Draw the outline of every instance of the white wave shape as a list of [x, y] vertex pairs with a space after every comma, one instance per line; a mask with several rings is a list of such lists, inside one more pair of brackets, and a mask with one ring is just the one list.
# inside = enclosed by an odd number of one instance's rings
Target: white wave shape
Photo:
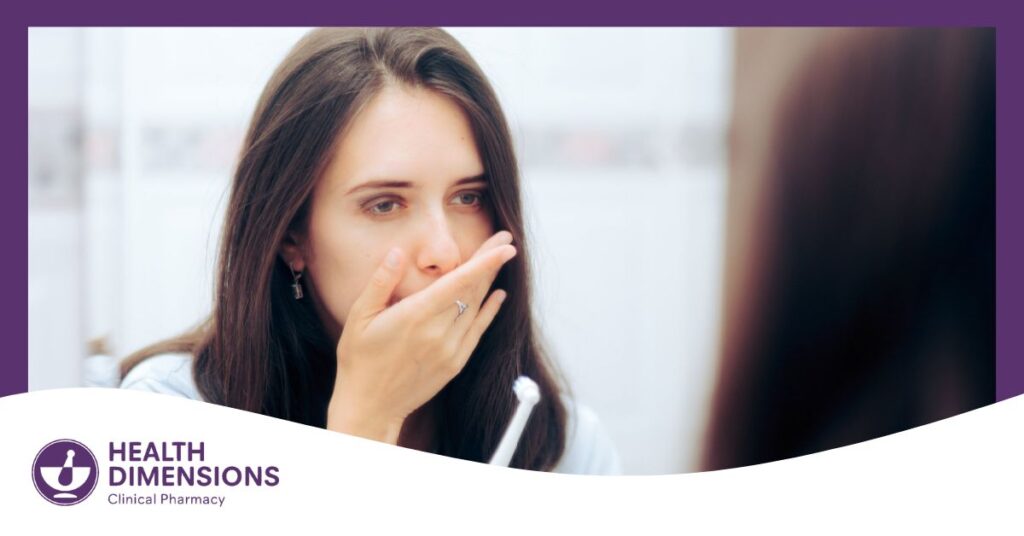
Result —
[[[560, 475], [508, 469], [421, 453], [214, 405], [136, 391], [104, 389], [65, 389], [35, 392], [0, 398], [0, 534], [55, 534], [83, 530], [106, 534], [200, 534], [229, 533], [298, 534], [315, 529], [315, 534], [713, 534], [728, 533], [841, 534], [942, 532], [959, 534], [998, 533], [1021, 529], [1020, 508], [1024, 501], [1024, 395], [936, 423], [864, 443], [784, 461], [731, 470], [680, 475], [607, 477]], [[166, 488], [110, 486], [109, 442], [204, 442], [207, 466], [278, 466], [280, 483], [271, 487]], [[91, 497], [80, 504], [61, 508], [38, 496], [31, 479], [32, 461], [41, 447], [61, 437], [81, 441], [95, 453], [100, 465], [100, 482]], [[223, 497], [223, 504], [110, 504], [110, 495], [165, 493], [177, 496], [204, 495]]]

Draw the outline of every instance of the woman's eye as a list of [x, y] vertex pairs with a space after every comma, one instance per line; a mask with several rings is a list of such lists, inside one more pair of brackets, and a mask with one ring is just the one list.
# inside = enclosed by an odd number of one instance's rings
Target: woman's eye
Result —
[[479, 205], [482, 201], [482, 194], [478, 192], [464, 192], [455, 196], [454, 200], [456, 204], [471, 206]]
[[368, 212], [374, 215], [385, 215], [394, 212], [398, 207], [398, 202], [391, 200], [386, 200], [375, 203], [368, 207]]

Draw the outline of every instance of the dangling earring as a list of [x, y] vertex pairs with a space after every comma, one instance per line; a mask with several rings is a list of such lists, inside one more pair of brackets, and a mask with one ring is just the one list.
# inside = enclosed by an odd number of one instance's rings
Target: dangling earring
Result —
[[296, 273], [289, 263], [289, 268], [291, 272], [293, 277], [293, 281], [292, 285], [294, 297], [297, 301], [303, 298], [303, 293], [302, 286], [299, 280], [302, 276], [302, 271]]

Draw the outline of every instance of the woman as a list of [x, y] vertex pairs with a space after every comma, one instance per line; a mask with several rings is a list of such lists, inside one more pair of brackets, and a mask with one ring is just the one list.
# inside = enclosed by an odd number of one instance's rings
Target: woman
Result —
[[316, 29], [303, 38], [276, 70], [257, 104], [234, 178], [222, 241], [213, 315], [195, 331], [140, 351], [125, 361], [123, 387], [167, 392], [431, 452], [485, 462], [493, 452], [514, 409], [513, 380], [523, 373], [537, 382], [542, 394], [511, 463], [512, 467], [582, 473], [618, 472], [618, 456], [593, 413], [562, 396], [540, 349], [531, 320], [528, 269], [516, 163], [506, 122], [490, 84], [467, 52], [449, 34], [437, 29]]
[[[732, 146], [729, 254], [722, 359], [704, 460], [705, 469], [736, 467], [802, 455], [887, 435], [973, 409], [994, 402], [995, 250], [995, 38], [992, 29], [921, 29], [748, 30], [740, 33]], [[780, 73], [778, 99], [769, 80]], [[773, 51], [781, 53], [778, 62], [769, 62]]]

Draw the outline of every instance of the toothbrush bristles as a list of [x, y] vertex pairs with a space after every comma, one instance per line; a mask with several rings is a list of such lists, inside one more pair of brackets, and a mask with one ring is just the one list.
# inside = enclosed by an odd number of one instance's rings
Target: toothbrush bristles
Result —
[[514, 392], [521, 403], [534, 404], [538, 402], [540, 398], [540, 393], [537, 384], [531, 379], [525, 376], [521, 376], [514, 382], [513, 389]]

